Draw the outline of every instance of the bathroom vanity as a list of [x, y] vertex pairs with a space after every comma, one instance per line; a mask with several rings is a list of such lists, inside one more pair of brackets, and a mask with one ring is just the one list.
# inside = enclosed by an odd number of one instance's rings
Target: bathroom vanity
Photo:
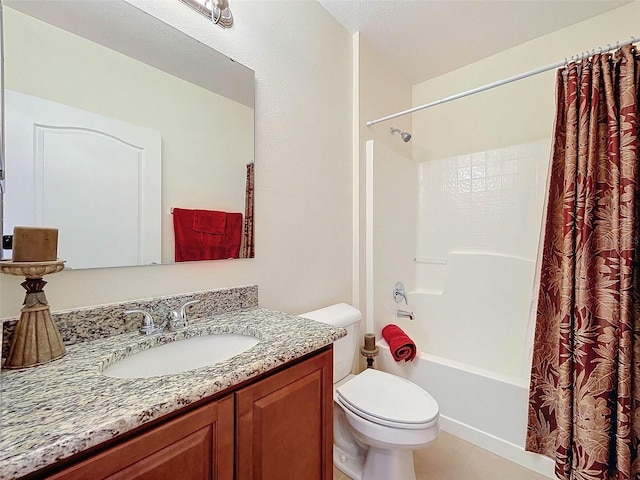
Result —
[[[87, 458], [46, 477], [61, 480], [77, 480], [105, 478], [122, 479], [152, 478], [213, 479], [223, 480], [260, 478], [265, 479], [331, 479], [333, 474], [331, 449], [332, 445], [331, 416], [332, 403], [331, 346], [308, 358], [242, 388], [223, 393], [223, 397], [206, 401], [202, 406], [180, 410], [157, 425], [132, 434], [131, 438], [99, 449], [97, 453], [89, 453]], [[53, 471], [58, 470], [59, 465], [53, 465]]]
[[[65, 357], [45, 365], [23, 370], [2, 370], [2, 427], [0, 431], [0, 478], [110, 479], [159, 478], [213, 479], [332, 479], [332, 342], [346, 334], [345, 330], [283, 313], [252, 307], [211, 315], [194, 321], [183, 330], [145, 337], [133, 332], [68, 345]], [[109, 365], [150, 346], [195, 335], [213, 335], [222, 333], [251, 334], [260, 340], [257, 345], [229, 359], [187, 372], [146, 378], [114, 378], [103, 374]]]

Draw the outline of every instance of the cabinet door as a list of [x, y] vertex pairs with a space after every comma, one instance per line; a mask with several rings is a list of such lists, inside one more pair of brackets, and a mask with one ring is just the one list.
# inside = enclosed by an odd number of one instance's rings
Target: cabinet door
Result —
[[333, 431], [332, 418], [333, 406], [332, 363], [332, 348], [322, 353], [236, 392], [237, 437], [236, 462], [237, 480], [331, 480], [333, 476], [332, 457]]
[[230, 396], [221, 400], [199, 408], [107, 450], [47, 478], [59, 480], [85, 480], [90, 479], [129, 480], [133, 479], [146, 480], [180, 479], [199, 480], [233, 480], [234, 418], [234, 397]]

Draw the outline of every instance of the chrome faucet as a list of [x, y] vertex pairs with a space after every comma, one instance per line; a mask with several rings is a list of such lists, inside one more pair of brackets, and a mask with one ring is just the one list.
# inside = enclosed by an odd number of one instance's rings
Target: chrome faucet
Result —
[[193, 301], [188, 301], [181, 305], [178, 310], [174, 310], [170, 312], [168, 320], [170, 329], [173, 330], [183, 328], [189, 325], [186, 311], [187, 307], [193, 304], [201, 302], [198, 300], [191, 300]]
[[143, 321], [143, 325], [139, 328], [139, 333], [143, 335], [151, 335], [163, 332], [167, 325], [167, 319], [160, 325], [155, 324], [151, 314], [144, 310], [134, 309], [136, 310], [128, 310], [123, 313], [126, 315], [131, 315], [129, 314], [139, 313], [144, 316]]
[[398, 309], [397, 312], [397, 317], [405, 317], [411, 319], [409, 320], [413, 320], [414, 319], [414, 315], [413, 312], [407, 311], [402, 309]]

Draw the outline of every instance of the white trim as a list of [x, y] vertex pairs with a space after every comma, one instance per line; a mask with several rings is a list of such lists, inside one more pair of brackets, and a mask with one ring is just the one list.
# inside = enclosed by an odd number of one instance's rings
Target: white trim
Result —
[[[360, 248], [361, 235], [360, 234], [361, 213], [360, 206], [360, 180], [361, 176], [360, 165], [360, 134], [358, 125], [360, 124], [359, 105], [355, 100], [352, 104], [352, 243], [352, 305], [356, 308], [360, 309], [361, 298], [360, 297], [360, 268], [361, 262], [360, 257], [361, 253]], [[352, 37], [352, 98], [355, 99], [359, 98], [359, 34], [357, 31]]]
[[366, 218], [366, 237], [365, 241], [366, 245], [365, 249], [366, 253], [365, 269], [366, 295], [366, 331], [370, 332], [374, 332], [374, 322], [373, 318], [374, 306], [373, 262], [374, 262], [373, 234], [374, 230], [374, 173], [373, 169], [374, 155], [374, 140], [368, 140], [366, 143], [366, 188], [365, 186], [366, 204], [365, 210]]

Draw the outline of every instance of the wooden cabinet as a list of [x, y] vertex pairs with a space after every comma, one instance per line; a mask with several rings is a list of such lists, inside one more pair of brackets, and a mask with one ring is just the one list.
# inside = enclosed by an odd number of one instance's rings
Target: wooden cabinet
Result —
[[277, 480], [331, 480], [333, 476], [332, 455], [333, 434], [332, 429], [333, 394], [332, 375], [332, 348], [327, 348], [322, 352], [237, 390], [224, 397], [175, 417], [136, 436], [110, 447], [61, 470], [47, 469], [53, 474], [45, 475], [36, 473], [34, 478], [45, 478], [57, 480], [133, 480]]
[[333, 434], [332, 411], [333, 407], [332, 362], [332, 351], [327, 351], [236, 392], [236, 416], [237, 420], [236, 435], [236, 464], [237, 480], [330, 480], [333, 476], [332, 454]]
[[234, 436], [234, 399], [231, 395], [220, 400], [206, 405], [183, 415], [121, 444], [107, 450], [47, 478], [58, 480], [81, 480], [94, 479], [127, 480], [133, 479], [148, 480], [179, 479], [202, 480], [233, 480]]

